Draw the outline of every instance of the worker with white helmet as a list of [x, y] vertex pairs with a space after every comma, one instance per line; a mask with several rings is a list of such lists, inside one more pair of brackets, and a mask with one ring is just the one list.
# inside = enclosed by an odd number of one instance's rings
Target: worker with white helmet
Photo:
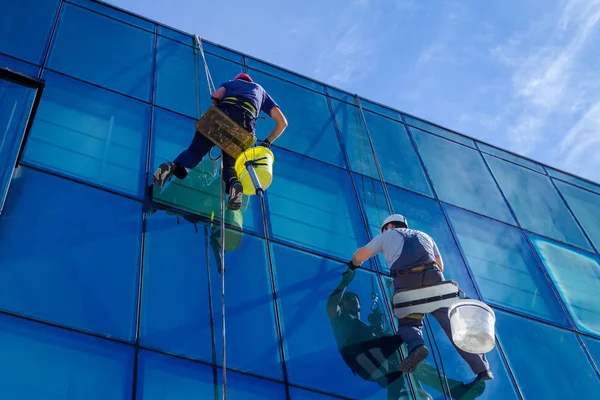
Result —
[[[434, 285], [444, 281], [443, 271], [444, 265], [440, 252], [434, 240], [424, 232], [408, 228], [408, 223], [405, 217], [399, 214], [393, 214], [385, 219], [381, 228], [381, 234], [377, 236], [366, 245], [358, 249], [348, 263], [349, 269], [354, 270], [360, 267], [363, 262], [381, 252], [390, 267], [390, 272], [394, 280], [395, 292], [420, 288]], [[408, 346], [408, 355], [400, 365], [400, 369], [407, 374], [413, 372], [417, 365], [428, 356], [429, 351], [425, 345], [422, 332], [424, 314], [412, 314], [407, 317], [398, 319], [398, 334]], [[494, 378], [484, 354], [473, 354], [462, 351], [455, 345], [456, 349], [477, 376], [475, 380], [488, 380]], [[452, 337], [447, 307], [431, 312], [452, 342]]]

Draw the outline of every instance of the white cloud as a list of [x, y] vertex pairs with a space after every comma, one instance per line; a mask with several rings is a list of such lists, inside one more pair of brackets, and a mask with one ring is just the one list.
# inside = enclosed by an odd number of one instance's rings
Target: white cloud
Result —
[[[503, 112], [515, 122], [509, 125], [508, 133], [511, 149], [522, 154], [530, 154], [563, 168], [576, 168], [577, 157], [588, 150], [580, 144], [595, 145], [598, 140], [593, 140], [590, 131], [593, 122], [599, 122], [596, 108], [600, 99], [600, 68], [590, 55], [596, 52], [600, 14], [600, 0], [567, 0], [555, 19], [536, 23], [528, 32], [516, 34], [505, 45], [494, 48], [491, 53], [497, 61], [513, 70], [511, 98]], [[561, 142], [560, 151], [545, 151], [555, 146], [556, 142]], [[567, 139], [561, 140], [568, 131]], [[532, 47], [537, 42], [542, 45]], [[566, 130], [556, 131], [566, 126]], [[596, 156], [590, 153], [591, 159]]]
[[562, 158], [565, 167], [577, 174], [585, 176], [590, 176], [592, 172], [596, 174], [600, 166], [600, 100], [598, 100], [569, 131], [565, 138], [560, 141], [558, 148], [558, 156]]
[[347, 83], [352, 78], [366, 75], [375, 65], [369, 62], [373, 51], [370, 45], [369, 33], [364, 30], [368, 28], [368, 11], [369, 5], [367, 0], [353, 2], [346, 7], [339, 17], [338, 22], [329, 41], [325, 43], [318, 57], [314, 73], [318, 79], [330, 82], [334, 85]]
[[343, 86], [347, 83], [361, 79], [376, 70], [380, 56], [377, 44], [393, 31], [394, 27], [386, 23], [385, 29], [382, 28], [382, 19], [389, 20], [393, 16], [397, 16], [397, 24], [401, 20], [401, 14], [412, 8], [413, 0], [377, 0], [377, 8], [372, 4], [374, 0], [354, 0], [344, 5], [339, 14], [330, 20], [338, 22], [333, 26], [323, 28], [323, 37], [313, 74], [316, 78], [334, 85]]

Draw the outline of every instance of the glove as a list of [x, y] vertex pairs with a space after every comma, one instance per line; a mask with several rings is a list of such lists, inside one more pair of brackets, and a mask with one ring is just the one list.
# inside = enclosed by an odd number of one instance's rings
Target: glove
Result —
[[258, 145], [270, 149], [271, 143], [270, 141], [269, 143], [269, 141], [265, 139], [266, 140], [261, 141]]
[[354, 265], [351, 259], [350, 261], [348, 261], [347, 265], [349, 269], [353, 271], [359, 268], [360, 266], [360, 265], [358, 266]]

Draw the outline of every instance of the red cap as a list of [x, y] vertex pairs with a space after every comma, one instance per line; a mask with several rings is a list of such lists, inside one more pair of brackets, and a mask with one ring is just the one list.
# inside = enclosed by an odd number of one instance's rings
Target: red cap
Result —
[[234, 80], [242, 79], [240, 80], [245, 80], [250, 82], [254, 82], [253, 81], [249, 75], [244, 73], [241, 73], [235, 76]]

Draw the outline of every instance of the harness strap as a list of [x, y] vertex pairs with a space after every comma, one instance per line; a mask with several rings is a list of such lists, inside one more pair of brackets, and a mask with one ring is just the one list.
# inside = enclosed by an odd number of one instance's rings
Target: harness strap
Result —
[[258, 113], [252, 103], [246, 100], [233, 96], [227, 96], [222, 99], [220, 103], [235, 105], [240, 107], [252, 115], [252, 117], [256, 119], [258, 117]]
[[456, 293], [452, 293], [430, 297], [422, 299], [415, 300], [402, 303], [393, 304], [393, 308], [396, 309], [419, 305], [433, 302], [455, 298], [459, 298], [461, 293], [457, 292]]
[[434, 261], [430, 261], [418, 264], [414, 267], [401, 273], [401, 269], [396, 269], [396, 276], [400, 277], [405, 276], [411, 273], [422, 272], [437, 266], [437, 263]]

